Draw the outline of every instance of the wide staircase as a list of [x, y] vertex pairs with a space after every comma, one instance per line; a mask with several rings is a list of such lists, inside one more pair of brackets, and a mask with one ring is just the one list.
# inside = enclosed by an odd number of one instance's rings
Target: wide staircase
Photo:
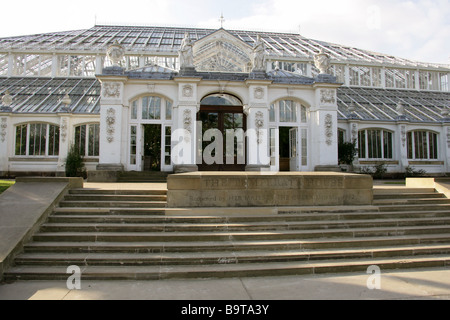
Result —
[[6, 280], [68, 280], [67, 268], [72, 265], [81, 267], [82, 279], [99, 280], [138, 280], [243, 277], [355, 272], [365, 273], [370, 265], [378, 265], [381, 270], [440, 267], [450, 266], [450, 200], [431, 189], [391, 189], [375, 191], [374, 206], [365, 207], [305, 208], [286, 210], [275, 216], [211, 216], [205, 217], [165, 216], [166, 191], [72, 190], [34, 237], [32, 242], [25, 245], [24, 252], [15, 259], [15, 265], [5, 275]]

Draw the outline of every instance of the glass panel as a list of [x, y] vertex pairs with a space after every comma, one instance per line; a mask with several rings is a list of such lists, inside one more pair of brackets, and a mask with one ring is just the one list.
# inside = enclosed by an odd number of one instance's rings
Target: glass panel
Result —
[[280, 101], [279, 105], [280, 113], [280, 122], [295, 122], [297, 121], [296, 110], [296, 105], [294, 101], [288, 100], [282, 100], [284, 101]]
[[393, 157], [393, 146], [392, 133], [384, 131], [383, 133], [384, 145], [384, 159], [392, 159]]
[[276, 129], [274, 128], [270, 128], [270, 152], [271, 162], [271, 166], [275, 166], [276, 164], [276, 157], [277, 159], [276, 150]]
[[142, 119], [151, 120], [157, 120], [161, 119], [161, 98], [157, 97], [151, 96], [149, 97], [144, 97], [142, 100]]
[[367, 157], [366, 154], [366, 131], [360, 131], [359, 134], [358, 146], [359, 154], [359, 158], [361, 158], [363, 159]]
[[136, 165], [137, 144], [137, 126], [131, 126], [130, 135], [130, 165]]
[[86, 127], [84, 124], [83, 126], [79, 126], [75, 128], [75, 146], [78, 147], [81, 156], [86, 156]]
[[45, 156], [46, 138], [47, 125], [45, 124], [30, 124], [30, 137], [29, 150], [28, 155], [33, 156]]
[[274, 122], [276, 121], [275, 116], [275, 105], [272, 104], [270, 107], [269, 112], [269, 120], [270, 122]]
[[27, 131], [27, 127], [29, 127], [25, 124], [26, 125], [20, 125], [16, 127], [16, 142], [15, 155], [26, 155], [26, 151]]
[[60, 131], [58, 126], [49, 125], [49, 140], [48, 155], [51, 156], [58, 156], [59, 154], [59, 135]]
[[172, 102], [168, 101], [166, 101], [166, 111], [165, 109], [166, 113], [165, 114], [166, 120], [172, 120]]
[[133, 101], [131, 109], [131, 119], [135, 120], [137, 119], [138, 107], [138, 101]]
[[201, 102], [202, 105], [208, 105], [221, 106], [226, 105], [241, 106], [242, 102], [237, 98], [233, 96], [225, 94], [215, 94], [207, 96]]
[[88, 155], [91, 156], [99, 156], [99, 124], [91, 124], [93, 125], [89, 125], [89, 134], [88, 151]]
[[301, 153], [302, 161], [302, 166], [307, 166], [308, 164], [307, 160], [308, 156], [308, 133], [307, 129], [302, 129], [301, 132], [301, 145], [302, 155]]
[[165, 164], [166, 166], [170, 166], [172, 164], [171, 157], [171, 127], [167, 126], [169, 127], [165, 127]]

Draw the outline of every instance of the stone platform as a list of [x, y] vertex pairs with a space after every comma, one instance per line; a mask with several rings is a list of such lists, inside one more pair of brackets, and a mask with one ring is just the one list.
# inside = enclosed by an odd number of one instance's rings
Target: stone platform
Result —
[[258, 207], [324, 206], [371, 205], [373, 201], [373, 181], [372, 176], [329, 172], [314, 172], [310, 173], [292, 172], [196, 172], [194, 173], [177, 174], [168, 176], [168, 189], [167, 198], [168, 208]]

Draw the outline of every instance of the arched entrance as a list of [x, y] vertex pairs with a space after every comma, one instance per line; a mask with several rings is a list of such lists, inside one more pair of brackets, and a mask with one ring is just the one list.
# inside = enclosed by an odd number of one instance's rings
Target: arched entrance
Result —
[[245, 171], [246, 161], [245, 133], [246, 129], [246, 116], [243, 111], [243, 105], [240, 99], [230, 94], [212, 94], [202, 98], [200, 110], [196, 119], [202, 123], [202, 144], [198, 144], [202, 146], [202, 163], [198, 165], [199, 171]]

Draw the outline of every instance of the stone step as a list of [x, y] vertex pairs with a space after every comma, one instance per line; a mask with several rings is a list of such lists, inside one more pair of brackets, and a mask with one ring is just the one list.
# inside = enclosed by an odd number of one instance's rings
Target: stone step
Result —
[[258, 216], [199, 216], [195, 217], [179, 216], [165, 216], [162, 209], [160, 213], [155, 214], [151, 209], [142, 209], [140, 213], [137, 209], [125, 211], [112, 212], [108, 210], [100, 209], [94, 209], [87, 212], [82, 211], [66, 210], [58, 210], [54, 215], [50, 216], [48, 222], [55, 223], [137, 223], [194, 224], [211, 224], [262, 223], [283, 223], [306, 221], [306, 222], [329, 221], [363, 220], [367, 221], [385, 219], [413, 219], [436, 218], [450, 218], [450, 210], [446, 211], [425, 211], [411, 212], [407, 211], [387, 212], [380, 213], [374, 212], [337, 213], [333, 214], [322, 213], [310, 214], [280, 215]]
[[389, 194], [391, 195], [408, 193], [415, 194], [424, 194], [424, 193], [428, 194], [433, 193], [437, 193], [437, 191], [433, 188], [407, 188], [403, 187], [395, 188], [380, 188], [374, 187], [373, 191], [374, 195]]
[[450, 233], [450, 226], [415, 226], [411, 227], [391, 227], [369, 228], [358, 228], [350, 229], [346, 228], [329, 230], [277, 230], [277, 232], [266, 231], [252, 232], [226, 232], [222, 231], [214, 232], [121, 232], [40, 232], [34, 235], [34, 241], [56, 241], [60, 242], [71, 241], [96, 241], [105, 242], [114, 241], [145, 242], [152, 241], [162, 242], [179, 241], [193, 242], [202, 241], [225, 241], [234, 240], [238, 241], [253, 240], [275, 240], [300, 239], [350, 237], [392, 236]]
[[167, 203], [164, 201], [68, 201], [64, 200], [59, 203], [59, 207], [74, 208], [78, 207], [89, 208], [165, 208]]
[[102, 195], [98, 194], [94, 195], [83, 195], [73, 194], [71, 195], [67, 195], [64, 197], [64, 201], [84, 201], [82, 202], [89, 201], [97, 201], [102, 202], [107, 201], [111, 202], [112, 201], [135, 201], [139, 202], [152, 201], [167, 201], [167, 195]]
[[58, 207], [60, 208], [55, 208], [53, 213], [50, 217], [57, 217], [61, 215], [69, 215], [84, 216], [88, 217], [93, 215], [110, 216], [126, 216], [130, 215], [137, 216], [165, 216], [165, 208], [107, 208], [97, 208], [81, 207], [75, 208], [71, 207], [63, 208]]
[[124, 190], [118, 189], [119, 190], [97, 189], [90, 189], [87, 188], [83, 189], [70, 189], [69, 194], [77, 195], [75, 194], [84, 195], [165, 195], [167, 194], [167, 190], [130, 190], [122, 189]]
[[441, 193], [416, 193], [418, 194], [412, 193], [400, 193], [398, 194], [374, 194], [374, 200], [395, 199], [424, 199], [428, 198], [435, 199], [445, 198], [445, 195]]
[[[81, 268], [81, 280], [149, 280], [172, 279], [205, 278], [219, 278], [293, 275], [353, 272], [366, 272], [369, 266], [376, 265], [383, 270], [388, 270], [414, 268], [447, 267], [450, 265], [450, 255], [442, 255], [438, 257], [426, 256], [391, 258], [363, 259], [332, 261], [317, 261], [270, 263], [198, 265], [178, 266], [174, 265], [166, 266], [89, 266]], [[67, 280], [69, 276], [67, 272], [67, 266], [16, 266], [5, 272], [6, 281], [19, 280]]]
[[396, 212], [401, 211], [405, 212], [412, 211], [438, 211], [449, 210], [450, 208], [450, 204], [445, 203], [443, 204], [425, 204], [422, 203], [418, 204], [401, 204], [403, 205], [395, 204], [387, 204], [379, 205], [377, 206], [380, 213], [381, 212]]
[[187, 252], [204, 252], [249, 251], [253, 250], [260, 251], [307, 250], [330, 249], [347, 249], [367, 247], [377, 247], [379, 248], [393, 246], [420, 245], [443, 244], [450, 244], [450, 234], [426, 234], [422, 235], [354, 238], [347, 238], [343, 237], [338, 239], [334, 238], [328, 239], [321, 238], [317, 239], [295, 240], [279, 240], [239, 241], [233, 240], [225, 241], [185, 242], [174, 241], [170, 242], [98, 242], [93, 241], [77, 242], [33, 242], [25, 245], [25, 252], [84, 253], [158, 253], [167, 252], [171, 253], [176, 252], [180, 253]]
[[345, 228], [349, 229], [356, 228], [400, 227], [409, 226], [450, 226], [450, 216], [438, 218], [418, 218], [397, 220], [393, 219], [361, 220], [320, 221], [320, 222], [305, 221], [301, 222], [273, 222], [231, 223], [149, 223], [145, 222], [136, 223], [132, 223], [124, 219], [118, 223], [112, 223], [109, 221], [104, 221], [97, 223], [82, 223], [69, 221], [65, 223], [59, 223], [49, 222], [42, 225], [41, 232], [200, 232], [223, 231], [267, 231], [290, 230], [320, 230], [324, 229], [328, 230]]
[[430, 198], [432, 199], [427, 198], [421, 199], [417, 198], [407, 199], [399, 198], [395, 198], [397, 199], [389, 199], [375, 200], [373, 201], [373, 205], [377, 206], [384, 205], [399, 205], [397, 206], [405, 205], [409, 205], [420, 204], [424, 205], [443, 204], [450, 204], [450, 199], [446, 198]]
[[399, 247], [369, 248], [338, 250], [287, 250], [275, 252], [267, 251], [240, 251], [197, 253], [116, 253], [72, 253], [68, 254], [52, 253], [25, 253], [16, 258], [16, 265], [31, 265], [66, 266], [70, 265], [85, 266], [104, 265], [108, 266], [171, 265], [197, 265], [220, 264], [227, 264], [271, 262], [280, 262], [303, 261], [372, 258], [433, 255], [450, 254], [450, 244], [444, 245], [408, 246]]

